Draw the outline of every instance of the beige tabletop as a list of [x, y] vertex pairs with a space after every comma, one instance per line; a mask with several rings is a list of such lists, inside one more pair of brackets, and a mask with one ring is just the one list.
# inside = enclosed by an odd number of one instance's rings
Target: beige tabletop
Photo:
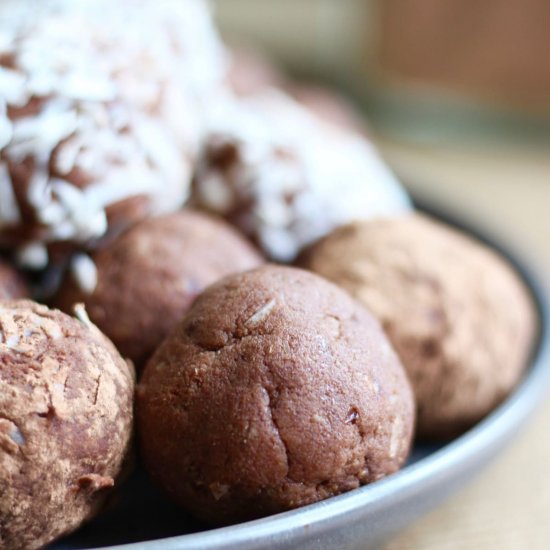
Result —
[[[430, 197], [458, 211], [515, 246], [523, 249], [527, 255], [535, 258], [547, 273], [550, 287], [550, 156], [541, 151], [491, 148], [454, 148], [409, 146], [386, 140], [382, 142], [383, 152], [389, 162], [414, 191]], [[419, 521], [387, 545], [383, 550], [550, 550], [550, 396], [522, 432], [496, 460], [476, 479], [432, 513]]]

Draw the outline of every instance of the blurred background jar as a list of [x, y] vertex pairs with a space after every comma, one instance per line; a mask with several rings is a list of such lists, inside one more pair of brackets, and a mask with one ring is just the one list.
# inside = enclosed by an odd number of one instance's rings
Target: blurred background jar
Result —
[[238, 36], [238, 41], [249, 40], [274, 54], [295, 72], [342, 84], [363, 104], [376, 128], [385, 134], [417, 141], [463, 140], [531, 141], [550, 144], [550, 1], [544, 0], [362, 0], [220, 0], [216, 5], [222, 27], [230, 38]]

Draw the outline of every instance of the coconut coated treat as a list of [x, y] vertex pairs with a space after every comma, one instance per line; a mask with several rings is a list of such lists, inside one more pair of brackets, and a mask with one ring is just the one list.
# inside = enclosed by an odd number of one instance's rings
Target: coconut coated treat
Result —
[[413, 215], [397, 219], [356, 223], [339, 229], [315, 245], [305, 254], [300, 263], [344, 288], [371, 310], [382, 323], [412, 382], [418, 406], [418, 432], [421, 437], [451, 437], [464, 431], [484, 417], [511, 392], [524, 370], [533, 343], [535, 322], [533, 306], [524, 286], [507, 263], [488, 248], [453, 229], [422, 215]]
[[29, 291], [23, 277], [13, 268], [7, 263], [0, 258], [0, 300], [7, 300], [28, 297]]
[[52, 243], [67, 242], [88, 246], [146, 216], [174, 211], [186, 200], [203, 124], [201, 118], [202, 100], [225, 79], [225, 55], [203, 0], [170, 1], [126, 0], [117, 1], [31, 0], [7, 0], [0, 5], [0, 246], [17, 250], [20, 265], [40, 270], [48, 263], [48, 248]]
[[81, 310], [81, 321], [29, 301], [0, 301], [0, 548], [7, 550], [29, 550], [41, 548], [56, 538], [73, 531], [96, 513], [118, 480], [130, 446], [132, 426], [133, 375], [129, 367], [106, 338], [90, 323]]
[[138, 368], [145, 362], [187, 310], [196, 296], [206, 287], [224, 276], [256, 267], [263, 261], [258, 252], [228, 224], [208, 215], [186, 210], [177, 213], [147, 220], [137, 225], [91, 257], [78, 255], [73, 258], [70, 274], [61, 288], [57, 303], [64, 311], [70, 311], [74, 303], [83, 302], [91, 319], [115, 344], [121, 353], [135, 362]]
[[149, 473], [173, 500], [201, 519], [222, 524], [250, 519], [302, 506], [370, 483], [396, 471], [405, 461], [411, 444], [414, 410], [412, 393], [403, 368], [376, 320], [344, 291], [319, 277], [296, 268], [268, 266], [226, 278], [206, 290], [148, 363], [137, 391], [137, 415], [140, 429], [142, 455]]
[[193, 201], [195, 205], [222, 215], [257, 242], [270, 258], [280, 261], [291, 261], [303, 247], [341, 225], [356, 219], [400, 215], [411, 208], [407, 195], [387, 168], [370, 142], [356, 133], [322, 119], [282, 92], [268, 89], [257, 94], [237, 99], [222, 94], [210, 109], [206, 134], [194, 181]]

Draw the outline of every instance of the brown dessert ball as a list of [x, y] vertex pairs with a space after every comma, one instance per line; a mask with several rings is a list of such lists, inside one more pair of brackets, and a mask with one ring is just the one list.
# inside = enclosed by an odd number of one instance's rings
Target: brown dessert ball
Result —
[[133, 373], [108, 340], [90, 323], [82, 311], [80, 320], [29, 301], [0, 301], [0, 548], [7, 550], [29, 550], [41, 548], [56, 538], [73, 531], [97, 512], [111, 488], [116, 485], [131, 443], [133, 392], [134, 386]]
[[4, 300], [24, 298], [29, 296], [29, 292], [26, 284], [22, 276], [13, 268], [7, 263], [0, 258], [0, 300]]
[[412, 215], [400, 219], [360, 222], [341, 228], [312, 247], [301, 260], [302, 265], [342, 286], [372, 311], [380, 320], [409, 375], [415, 391], [418, 408], [418, 434], [422, 437], [449, 437], [463, 432], [485, 416], [507, 396], [520, 378], [532, 346], [534, 333], [534, 310], [523, 284], [508, 264], [490, 249], [455, 230], [422, 215]]
[[415, 409], [410, 386], [398, 359], [376, 320], [343, 290], [313, 274], [290, 267], [265, 266], [249, 272], [229, 277], [210, 287], [196, 301], [184, 319], [147, 364], [137, 395], [142, 454], [148, 471], [170, 497], [199, 518], [221, 524], [250, 519], [306, 505], [374, 481], [394, 472], [404, 463], [410, 449]]
[[93, 255], [75, 257], [70, 274], [61, 288], [56, 304], [65, 311], [70, 311], [75, 302], [85, 303], [90, 318], [115, 344], [121, 353], [135, 362], [137, 367], [141, 367], [189, 307], [196, 296], [210, 284], [227, 275], [257, 267], [263, 260], [253, 247], [230, 226], [222, 221], [204, 214], [188, 210], [142, 222]]

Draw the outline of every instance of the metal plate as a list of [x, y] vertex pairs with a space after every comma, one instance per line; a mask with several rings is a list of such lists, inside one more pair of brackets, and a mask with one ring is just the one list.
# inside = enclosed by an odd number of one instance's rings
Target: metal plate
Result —
[[507, 444], [543, 397], [550, 380], [550, 313], [548, 295], [533, 271], [533, 265], [472, 227], [438, 210], [429, 213], [466, 231], [499, 251], [512, 263], [529, 287], [538, 310], [540, 332], [530, 365], [515, 392], [495, 411], [466, 434], [445, 445], [433, 446], [417, 445], [406, 467], [396, 474], [370, 485], [307, 507], [262, 519], [229, 527], [208, 530], [162, 497], [149, 483], [144, 473], [139, 471], [129, 480], [104, 514], [68, 538], [52, 546], [50, 550], [65, 550], [115, 547], [130, 550], [181, 550], [285, 548], [315, 549], [374, 548], [384, 540], [427, 512], [464, 484]]

